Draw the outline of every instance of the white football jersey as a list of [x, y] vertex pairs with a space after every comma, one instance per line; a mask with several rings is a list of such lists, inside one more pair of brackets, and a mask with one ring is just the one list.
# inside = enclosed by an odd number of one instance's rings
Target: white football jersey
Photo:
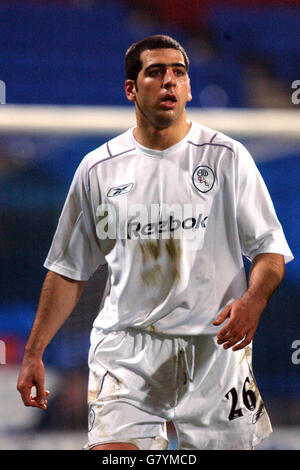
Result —
[[164, 151], [153, 150], [141, 146], [134, 138], [132, 129], [106, 143], [86, 156], [77, 169], [66, 200], [49, 253], [44, 265], [47, 269], [76, 280], [88, 280], [100, 264], [108, 264], [109, 282], [102, 308], [94, 322], [94, 326], [108, 331], [119, 330], [131, 327], [169, 335], [194, 335], [215, 333], [219, 329], [211, 324], [226, 305], [242, 295], [247, 287], [243, 261], [243, 255], [252, 260], [260, 253], [278, 253], [284, 255], [286, 263], [293, 258], [273, 206], [270, 196], [251, 156], [242, 144], [216, 131], [193, 122], [184, 139]]

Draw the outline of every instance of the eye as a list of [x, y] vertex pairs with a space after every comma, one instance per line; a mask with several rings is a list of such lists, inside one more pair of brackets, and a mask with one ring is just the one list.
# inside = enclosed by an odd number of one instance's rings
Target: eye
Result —
[[179, 77], [182, 76], [186, 75], [185, 74], [185, 70], [180, 68], [174, 70], [174, 74]]
[[159, 69], [153, 69], [149, 72], [149, 76], [152, 77], [156, 77], [161, 75], [161, 70]]

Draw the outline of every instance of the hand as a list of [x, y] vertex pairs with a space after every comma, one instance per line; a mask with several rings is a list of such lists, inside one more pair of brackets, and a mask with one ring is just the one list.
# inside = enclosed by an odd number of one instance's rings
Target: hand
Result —
[[[44, 380], [45, 372], [43, 363], [41, 359], [36, 359], [28, 358], [24, 357], [19, 376], [17, 385], [17, 389], [20, 393], [25, 406], [37, 407], [46, 411], [48, 402], [47, 397], [50, 392], [44, 389]], [[31, 390], [34, 385], [37, 393], [34, 398], [31, 394]]]
[[264, 302], [246, 295], [226, 306], [213, 323], [213, 325], [217, 326], [223, 323], [228, 317], [229, 319], [223, 328], [218, 332], [217, 339], [218, 344], [223, 344], [224, 349], [232, 348], [233, 352], [242, 349], [249, 344], [252, 340], [259, 323], [262, 312], [266, 306]]

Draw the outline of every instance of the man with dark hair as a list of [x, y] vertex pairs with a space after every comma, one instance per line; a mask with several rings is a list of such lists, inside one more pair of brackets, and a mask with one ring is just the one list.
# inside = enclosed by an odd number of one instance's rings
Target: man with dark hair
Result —
[[142, 68], [141, 55], [145, 50], [164, 49], [173, 49], [177, 50], [181, 52], [183, 57], [186, 69], [188, 72], [189, 64], [189, 59], [186, 52], [182, 46], [174, 39], [168, 36], [164, 35], [156, 35], [144, 39], [137, 42], [131, 45], [127, 51], [125, 57], [125, 73], [126, 79], [131, 79], [136, 83], [138, 74]]
[[[108, 263], [109, 283], [102, 309], [93, 324], [89, 357], [89, 437], [86, 449], [167, 449], [166, 423], [172, 420], [177, 433], [179, 449], [250, 449], [271, 433], [271, 425], [252, 372], [252, 340], [267, 302], [284, 277], [284, 264], [293, 258], [276, 215], [268, 192], [253, 160], [243, 145], [219, 132], [187, 120], [186, 103], [192, 100], [186, 52], [171, 38], [154, 36], [135, 44], [127, 51], [125, 91], [128, 100], [135, 104], [137, 125], [89, 154], [82, 160], [75, 174], [45, 265], [48, 269], [35, 321], [27, 343], [17, 386], [25, 405], [46, 408], [47, 396], [44, 386], [43, 352], [53, 336], [72, 311], [87, 281], [100, 264]], [[251, 259], [251, 269], [247, 286], [242, 255]], [[37, 386], [37, 397], [30, 397], [31, 386]]]

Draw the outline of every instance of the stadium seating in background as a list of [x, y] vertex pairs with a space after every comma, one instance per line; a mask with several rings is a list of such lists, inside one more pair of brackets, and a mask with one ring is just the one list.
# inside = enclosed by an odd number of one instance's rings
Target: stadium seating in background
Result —
[[[296, 68], [299, 63], [300, 25], [300, 9], [246, 6], [240, 7], [224, 6], [222, 2], [208, 2], [205, 10], [201, 2], [189, 2], [189, 8], [181, 1], [159, 3], [160, 8], [155, 0], [151, 2], [113, 0], [109, 2], [99, 1], [95, 3], [70, 4], [66, 2], [49, 3], [5, 2], [0, 4], [0, 78], [7, 84], [7, 103], [36, 104], [122, 105], [128, 104], [124, 94], [123, 83], [124, 79], [123, 64], [124, 53], [130, 44], [144, 35], [162, 33], [173, 35], [184, 43], [191, 56], [193, 85], [193, 106], [212, 107], [243, 107], [257, 104], [249, 101], [249, 94], [246, 89], [249, 83], [244, 77], [246, 65], [257, 58], [263, 62], [267, 56], [274, 79], [286, 81], [289, 92], [291, 81], [297, 79]], [[186, 15], [180, 14], [185, 7]]]
[[300, 8], [285, 8], [282, 6], [274, 9], [270, 6], [259, 7], [254, 5], [241, 8], [233, 8], [227, 5], [223, 5], [209, 11], [208, 20], [211, 28], [214, 32], [217, 43], [223, 53], [229, 55], [238, 56], [242, 60], [249, 56], [254, 57], [255, 55], [272, 63], [277, 78], [291, 82], [297, 78], [300, 61]]

